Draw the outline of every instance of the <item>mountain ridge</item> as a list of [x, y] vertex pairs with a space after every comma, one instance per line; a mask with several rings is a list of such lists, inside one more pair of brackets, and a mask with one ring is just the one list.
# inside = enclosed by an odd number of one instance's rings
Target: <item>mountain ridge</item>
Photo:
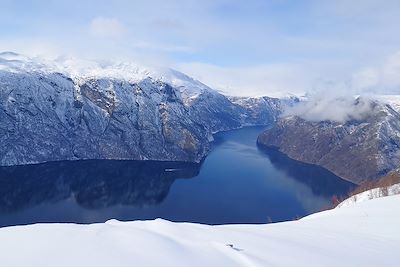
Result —
[[61, 68], [55, 63], [31, 59], [14, 53], [2, 53], [0, 57], [0, 117], [2, 124], [0, 131], [0, 164], [4, 166], [37, 163], [49, 161], [87, 159], [126, 159], [200, 162], [208, 153], [213, 133], [224, 130], [236, 129], [244, 126], [269, 124], [275, 121], [277, 115], [283, 108], [278, 99], [266, 98], [257, 109], [250, 112], [245, 103], [241, 105], [233, 102], [223, 95], [203, 84], [181, 73], [171, 70], [169, 77], [156, 74], [129, 63], [113, 64], [90, 63], [81, 76], [76, 70], [69, 67], [72, 63]]
[[322, 166], [343, 178], [359, 184], [365, 181], [376, 179], [386, 174], [400, 165], [400, 114], [389, 105], [378, 101], [369, 102], [373, 111], [365, 119], [351, 120], [344, 123], [332, 121], [309, 121], [298, 116], [291, 116], [280, 118], [275, 126], [261, 134], [258, 138], [258, 143], [265, 146], [274, 147], [294, 159]]

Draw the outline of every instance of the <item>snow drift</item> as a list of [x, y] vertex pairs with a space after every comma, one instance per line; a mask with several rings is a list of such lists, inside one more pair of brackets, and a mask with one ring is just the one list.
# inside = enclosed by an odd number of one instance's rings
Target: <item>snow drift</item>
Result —
[[371, 200], [315, 214], [297, 221], [264, 225], [235, 225], [213, 226], [185, 223], [174, 223], [162, 220], [129, 222], [109, 221], [105, 223], [88, 225], [64, 224], [41, 224], [11, 227], [0, 229], [0, 266], [172, 266], [176, 267], [185, 266], [319, 266], [398, 266], [397, 254], [400, 249], [400, 232], [398, 228], [400, 224], [400, 194]]

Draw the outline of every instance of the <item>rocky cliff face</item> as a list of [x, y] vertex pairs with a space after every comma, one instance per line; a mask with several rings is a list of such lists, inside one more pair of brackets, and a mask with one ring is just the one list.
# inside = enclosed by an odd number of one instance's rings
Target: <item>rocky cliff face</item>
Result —
[[328, 121], [313, 122], [305, 120], [297, 116], [291, 116], [280, 119], [276, 125], [259, 136], [258, 143], [269, 147], [274, 147], [294, 159], [322, 166], [339, 176], [350, 181], [357, 183], [375, 179], [386, 174], [400, 165], [400, 114], [388, 105], [374, 101], [371, 104], [371, 112], [363, 120], [354, 120], [343, 123]]
[[[0, 165], [14, 165], [62, 160], [93, 159], [125, 159], [182, 161], [199, 162], [207, 153], [213, 132], [237, 128], [249, 124], [267, 124], [275, 119], [275, 112], [272, 116], [255, 117], [244, 107], [234, 103], [224, 96], [181, 73], [171, 70], [161, 74], [145, 70], [131, 64], [103, 64], [88, 62], [77, 64], [68, 59], [61, 62], [46, 62], [29, 58], [13, 53], [0, 53]], [[276, 107], [265, 103], [264, 107], [267, 113]]]
[[244, 108], [242, 112], [242, 124], [246, 125], [250, 125], [265, 124], [264, 122], [274, 123], [282, 112], [286, 106], [292, 105], [295, 99], [282, 99], [267, 97], [229, 97], [229, 100], [235, 104], [240, 106]]

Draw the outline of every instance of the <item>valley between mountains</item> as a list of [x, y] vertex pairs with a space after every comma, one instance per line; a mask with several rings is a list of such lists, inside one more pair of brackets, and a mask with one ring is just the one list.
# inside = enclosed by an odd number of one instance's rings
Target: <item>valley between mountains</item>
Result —
[[400, 166], [400, 119], [395, 98], [355, 98], [353, 106], [369, 106], [365, 116], [342, 122], [328, 121], [311, 121], [296, 115], [285, 116], [285, 110], [308, 100], [304, 98], [292, 97], [279, 98], [263, 97], [251, 98], [226, 96], [194, 79], [172, 69], [150, 69], [130, 63], [98, 62], [67, 58], [51, 61], [28, 57], [11, 52], [0, 53], [0, 166], [20, 165], [65, 160], [106, 159], [173, 161], [200, 162], [209, 152], [214, 133], [254, 125], [270, 125], [270, 129], [259, 135], [258, 145], [277, 149], [293, 159], [322, 166], [337, 175], [355, 183], [377, 179]]

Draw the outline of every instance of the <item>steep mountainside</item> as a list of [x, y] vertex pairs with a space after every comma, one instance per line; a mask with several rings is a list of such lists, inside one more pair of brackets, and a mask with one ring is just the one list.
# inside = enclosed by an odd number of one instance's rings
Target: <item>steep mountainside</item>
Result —
[[243, 124], [247, 124], [251, 125], [258, 124], [263, 124], [264, 121], [269, 121], [274, 122], [278, 117], [281, 113], [285, 106], [291, 105], [294, 99], [282, 99], [267, 97], [259, 97], [255, 98], [249, 97], [229, 97], [229, 100], [245, 109], [242, 114], [243, 118]]
[[376, 101], [371, 101], [371, 111], [366, 118], [342, 123], [327, 121], [314, 122], [305, 120], [297, 116], [291, 116], [280, 119], [276, 126], [262, 133], [258, 139], [258, 144], [276, 148], [290, 157], [302, 161], [323, 166], [337, 175], [353, 182], [358, 183], [378, 178], [386, 174], [400, 165], [400, 114], [390, 106]]
[[[276, 119], [275, 115], [256, 118], [246, 108], [231, 102], [228, 98], [183, 74], [173, 70], [153, 71], [128, 63], [110, 63], [63, 59], [52, 62], [30, 58], [9, 52], [0, 54], [0, 165], [14, 165], [59, 160], [92, 159], [144, 159], [199, 162], [207, 153], [213, 132], [237, 128], [249, 124], [267, 124]], [[276, 107], [266, 102], [261, 109], [270, 110]]]

